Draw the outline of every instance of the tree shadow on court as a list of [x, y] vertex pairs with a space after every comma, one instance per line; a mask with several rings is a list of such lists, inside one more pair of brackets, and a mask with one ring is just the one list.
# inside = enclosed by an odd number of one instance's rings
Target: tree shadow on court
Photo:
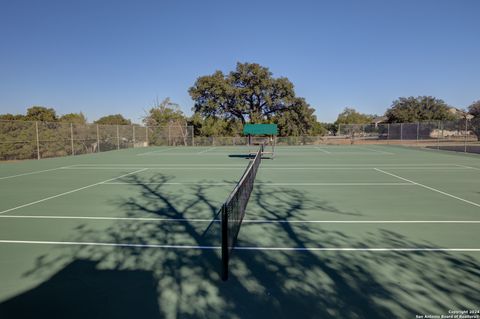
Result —
[[[172, 177], [160, 173], [148, 178], [132, 175], [120, 179], [135, 190], [129, 198], [120, 197], [113, 203], [121, 216], [142, 217], [146, 220], [118, 220], [102, 229], [87, 223], [79, 225], [72, 241], [135, 244], [128, 247], [112, 246], [76, 246], [58, 247], [56, 253], [40, 256], [26, 276], [42, 282], [39, 286], [0, 304], [0, 311], [30, 305], [40, 292], [54, 299], [63, 292], [52, 288], [68, 278], [62, 275], [79, 262], [89, 264], [101, 278], [115, 272], [115, 280], [123, 283], [129, 288], [127, 292], [107, 283], [105, 288], [112, 291], [112, 302], [128, 300], [132, 291], [137, 291], [147, 302], [145, 309], [126, 302], [121, 306], [137, 308], [135, 317], [200, 318], [369, 318], [412, 317], [416, 314], [446, 313], [449, 309], [468, 309], [480, 303], [480, 272], [477, 259], [463, 253], [435, 252], [405, 252], [319, 251], [301, 250], [310, 247], [345, 247], [434, 248], [433, 244], [426, 242], [416, 242], [395, 232], [381, 228], [353, 234], [340, 227], [336, 228], [312, 223], [289, 223], [277, 221], [308, 221], [307, 211], [322, 212], [329, 214], [350, 215], [355, 213], [340, 210], [327, 201], [309, 197], [304, 192], [291, 188], [257, 184], [251, 197], [245, 222], [240, 232], [238, 247], [294, 247], [300, 250], [235, 250], [230, 265], [231, 273], [227, 283], [220, 280], [220, 250], [216, 247], [220, 246], [220, 224], [216, 221], [219, 208], [224, 198], [217, 198], [219, 186], [229, 188], [222, 193], [227, 194], [234, 185], [212, 186], [213, 182], [206, 181], [193, 185], [174, 185]], [[191, 248], [148, 248], [144, 245], [166, 245], [191, 246]], [[138, 286], [128, 278], [133, 272], [145, 277]], [[88, 294], [87, 288], [78, 297], [88, 303], [95, 303]], [[104, 280], [87, 276], [85, 286]], [[79, 283], [72, 282], [66, 289], [67, 293], [76, 290]], [[158, 313], [151, 310], [151, 298], [155, 300]], [[103, 317], [117, 317], [115, 312], [103, 313]], [[254, 218], [278, 222], [253, 222]], [[162, 218], [170, 221], [149, 220], [147, 218]], [[85, 278], [72, 271], [71, 277]], [[210, 228], [205, 220], [212, 220]], [[153, 278], [153, 289], [148, 278]]]
[[86, 259], [75, 259], [48, 279], [29, 291], [12, 298], [0, 304], [0, 318], [83, 318], [137, 318], [141, 313], [141, 318], [161, 318], [157, 301], [157, 283], [152, 273], [148, 271], [136, 270], [98, 269], [98, 262]]

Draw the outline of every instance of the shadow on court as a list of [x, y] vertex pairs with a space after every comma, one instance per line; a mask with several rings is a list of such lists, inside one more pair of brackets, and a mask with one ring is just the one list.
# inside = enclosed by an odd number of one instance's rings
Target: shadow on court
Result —
[[[227, 283], [220, 280], [220, 249], [165, 249], [132, 247], [69, 246], [56, 248], [62, 253], [40, 256], [25, 277], [41, 278], [43, 283], [31, 290], [0, 303], [1, 318], [22, 318], [17, 314], [27, 314], [27, 309], [37, 309], [41, 304], [49, 306], [41, 311], [48, 312], [45, 317], [73, 317], [79, 313], [82, 317], [121, 318], [334, 318], [403, 318], [422, 313], [445, 313], [450, 309], [472, 309], [480, 303], [480, 272], [477, 260], [467, 254], [442, 252], [338, 252], [243, 250], [235, 250], [230, 265], [231, 273]], [[145, 244], [171, 242], [179, 245], [220, 246], [220, 228], [217, 222], [207, 230], [206, 224], [188, 221], [200, 211], [208, 213], [213, 220], [219, 208], [207, 195], [208, 185], [191, 185], [181, 193], [168, 188], [169, 176], [157, 174], [147, 179], [132, 175], [120, 180], [134, 184], [135, 192], [130, 198], [118, 198], [114, 205], [131, 216], [156, 217], [187, 220], [182, 222], [116, 221], [102, 233], [80, 225], [71, 241]], [[296, 248], [314, 247], [435, 247], [429, 243], [418, 243], [391, 231], [381, 230], [380, 235], [365, 233], [361, 243], [347, 233], [322, 229], [314, 243], [308, 234], [319, 232], [319, 228], [303, 224], [301, 233], [289, 223], [280, 223], [275, 229], [265, 224], [259, 236], [292, 242]], [[335, 214], [354, 214], [337, 209], [329, 202], [307, 197], [303, 192], [294, 189], [256, 185], [249, 205], [261, 210], [272, 220], [287, 219], [306, 220], [305, 209], [323, 210]], [[243, 236], [240, 230], [241, 245], [257, 246], [256, 238]], [[88, 310], [98, 309], [99, 313], [86, 314]]]

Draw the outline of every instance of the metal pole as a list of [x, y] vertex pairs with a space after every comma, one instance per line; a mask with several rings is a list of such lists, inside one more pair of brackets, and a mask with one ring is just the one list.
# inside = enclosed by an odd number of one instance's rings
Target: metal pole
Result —
[[227, 216], [227, 212], [225, 208], [225, 205], [222, 205], [221, 212], [221, 225], [222, 229], [221, 248], [221, 253], [222, 259], [221, 257], [222, 265], [222, 272], [221, 274], [222, 280], [226, 281], [228, 278], [228, 270], [229, 254], [228, 231], [228, 226], [227, 222], [228, 220]]
[[38, 127], [38, 123], [36, 120], [35, 124], [36, 128], [36, 135], [37, 151], [37, 158], [39, 161], [41, 157], [40, 156], [39, 136]]
[[149, 141], [148, 130], [148, 126], [145, 127], [146, 131], [146, 142], [148, 148], [149, 145]]
[[442, 122], [438, 121], [438, 125], [437, 138], [437, 150], [439, 150], [440, 136], [440, 123]]
[[401, 135], [400, 133], [401, 137], [400, 135], [401, 139], [399, 140], [403, 140], [403, 123], [402, 122], [400, 127], [401, 129], [401, 133], [400, 131]]
[[191, 127], [192, 137], [192, 146], [195, 146], [194, 137], [194, 131], [193, 127]]
[[419, 141], [419, 128], [420, 124], [421, 123], [417, 122], [417, 137], [416, 135], [417, 145]]
[[74, 145], [73, 130], [73, 123], [70, 123], [71, 139], [71, 147], [72, 155], [75, 155], [74, 149]]
[[170, 127], [171, 127], [169, 123], [168, 128], [168, 146], [172, 145], [171, 144], [170, 137], [171, 139], [170, 134]]
[[388, 123], [387, 126], [387, 144], [389, 144], [390, 134], [390, 123]]
[[121, 149], [120, 148], [120, 144], [119, 131], [119, 125], [116, 126], [117, 130], [117, 150]]
[[132, 125], [133, 135], [133, 148], [135, 148], [135, 127], [136, 126]]
[[467, 146], [468, 130], [468, 121], [466, 116], [465, 119], [465, 132], [464, 149], [464, 153], [467, 153]]
[[100, 143], [99, 130], [99, 126], [97, 123], [96, 127], [97, 135], [97, 152], [100, 152]]

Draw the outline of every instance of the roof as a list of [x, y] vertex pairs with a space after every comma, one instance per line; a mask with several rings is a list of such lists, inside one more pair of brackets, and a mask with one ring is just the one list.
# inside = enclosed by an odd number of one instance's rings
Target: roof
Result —
[[278, 128], [276, 124], [246, 124], [243, 129], [243, 134], [246, 135], [277, 135], [278, 133]]

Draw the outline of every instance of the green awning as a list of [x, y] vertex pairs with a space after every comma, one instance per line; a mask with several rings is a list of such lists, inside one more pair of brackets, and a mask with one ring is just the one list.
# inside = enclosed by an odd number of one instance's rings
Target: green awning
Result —
[[278, 128], [276, 124], [245, 124], [244, 128], [243, 129], [243, 134], [246, 135], [277, 135], [278, 133]]

